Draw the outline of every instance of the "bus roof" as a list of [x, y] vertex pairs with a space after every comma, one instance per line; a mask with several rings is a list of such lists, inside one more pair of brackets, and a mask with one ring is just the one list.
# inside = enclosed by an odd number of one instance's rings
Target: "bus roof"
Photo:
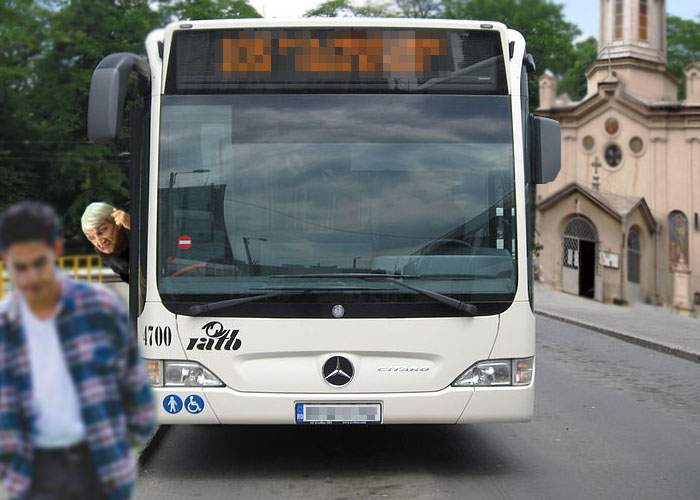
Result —
[[270, 18], [208, 20], [188, 21], [175, 21], [166, 26], [166, 37], [176, 30], [185, 29], [221, 29], [244, 28], [294, 28], [317, 27], [349, 27], [402, 28], [459, 29], [484, 29], [501, 31], [505, 36], [507, 28], [503, 23], [491, 21], [439, 19], [393, 18], [378, 18], [348, 17], [338, 18], [315, 17], [313, 18]]

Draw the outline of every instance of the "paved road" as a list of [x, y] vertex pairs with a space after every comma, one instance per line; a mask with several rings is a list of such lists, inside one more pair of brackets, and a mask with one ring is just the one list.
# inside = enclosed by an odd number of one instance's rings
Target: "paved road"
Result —
[[536, 418], [529, 424], [495, 424], [467, 426], [351, 428], [328, 428], [189, 426], [171, 428], [141, 471], [136, 498], [161, 499], [297, 498], [301, 499], [412, 498], [515, 498], [582, 499], [599, 498], [634, 499], [700, 498], [700, 364], [672, 357], [547, 318], [538, 320], [538, 358]]

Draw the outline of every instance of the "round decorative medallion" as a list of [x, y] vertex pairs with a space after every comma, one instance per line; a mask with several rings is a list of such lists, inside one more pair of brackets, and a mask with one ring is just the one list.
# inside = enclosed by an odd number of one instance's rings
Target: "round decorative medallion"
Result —
[[643, 140], [639, 137], [636, 136], [631, 139], [630, 138], [629, 144], [630, 150], [635, 154], [641, 154], [644, 148], [644, 144]]
[[622, 151], [620, 147], [616, 144], [611, 144], [606, 147], [604, 156], [607, 164], [611, 167], [617, 167], [621, 163], [622, 159]]
[[588, 135], [583, 138], [582, 144], [585, 150], [589, 152], [592, 151], [595, 145], [595, 141], [593, 137], [589, 135]]
[[615, 118], [608, 118], [605, 122], [605, 129], [606, 133], [612, 136], [617, 134], [620, 128], [618, 120]]

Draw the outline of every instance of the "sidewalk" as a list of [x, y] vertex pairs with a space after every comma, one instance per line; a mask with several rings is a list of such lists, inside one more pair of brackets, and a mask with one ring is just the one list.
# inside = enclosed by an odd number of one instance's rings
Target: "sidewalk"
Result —
[[536, 282], [535, 289], [535, 310], [541, 315], [584, 327], [659, 351], [664, 352], [700, 363], [700, 320], [680, 316], [665, 308], [638, 303], [627, 306], [619, 306], [607, 304], [553, 290]]

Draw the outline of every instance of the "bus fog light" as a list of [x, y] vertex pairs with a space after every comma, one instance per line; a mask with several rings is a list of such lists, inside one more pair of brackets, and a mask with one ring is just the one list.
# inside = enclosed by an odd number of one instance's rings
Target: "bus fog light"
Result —
[[513, 360], [513, 385], [521, 386], [524, 385], [528, 385], [532, 382], [534, 362], [534, 357], [528, 357], [530, 358], [518, 359]]
[[511, 384], [511, 360], [490, 360], [476, 363], [456, 379], [452, 384], [454, 386], [499, 386]]
[[182, 387], [223, 386], [224, 384], [209, 370], [195, 362], [169, 361], [165, 361], [164, 366], [164, 385], [171, 387]]
[[162, 361], [158, 360], [145, 360], [149, 383], [153, 386], [162, 386]]

